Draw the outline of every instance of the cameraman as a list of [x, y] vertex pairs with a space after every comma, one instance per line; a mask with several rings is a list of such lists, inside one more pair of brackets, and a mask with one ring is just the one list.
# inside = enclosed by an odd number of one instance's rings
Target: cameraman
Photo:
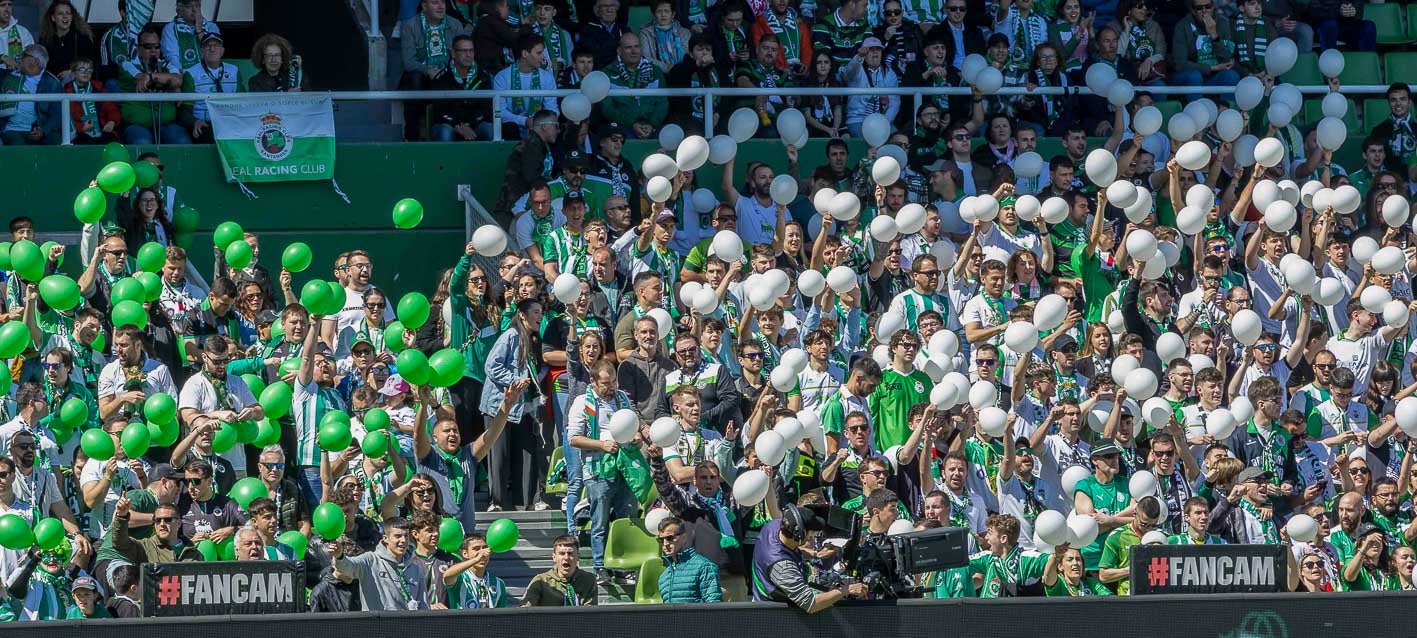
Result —
[[783, 516], [768, 523], [763, 527], [753, 554], [753, 599], [759, 602], [768, 601], [787, 602], [808, 613], [815, 613], [830, 607], [845, 598], [864, 598], [868, 591], [863, 584], [857, 583], [822, 592], [813, 592], [807, 581], [807, 570], [799, 548], [810, 543], [816, 534], [826, 529], [825, 521], [806, 508], [789, 503], [783, 509]]

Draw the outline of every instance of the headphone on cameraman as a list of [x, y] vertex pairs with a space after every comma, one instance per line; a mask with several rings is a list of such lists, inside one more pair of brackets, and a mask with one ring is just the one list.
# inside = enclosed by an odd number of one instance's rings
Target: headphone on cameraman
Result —
[[782, 518], [781, 531], [785, 534], [794, 542], [799, 544], [805, 541], [807, 533], [806, 524], [807, 517], [812, 515], [795, 504], [790, 503], [783, 506], [782, 511]]

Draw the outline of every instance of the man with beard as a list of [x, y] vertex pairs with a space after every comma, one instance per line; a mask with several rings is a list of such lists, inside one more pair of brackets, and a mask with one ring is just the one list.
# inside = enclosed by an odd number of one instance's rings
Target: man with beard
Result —
[[648, 422], [653, 420], [657, 411], [667, 395], [666, 387], [668, 375], [677, 368], [675, 364], [662, 354], [662, 341], [658, 335], [657, 321], [652, 317], [644, 316], [637, 318], [632, 314], [627, 316], [633, 327], [634, 348], [620, 356], [621, 363], [618, 368], [618, 386], [624, 386], [624, 392], [632, 401], [642, 420]]
[[[624, 127], [613, 121], [601, 125], [598, 134], [598, 144], [599, 152], [595, 155], [593, 165], [589, 174], [609, 183], [611, 187], [611, 194], [637, 206], [641, 198], [638, 171], [634, 165], [621, 154], [626, 136]], [[616, 227], [622, 231], [628, 228], [632, 223], [632, 219], [626, 219], [623, 225], [617, 223]], [[621, 233], [612, 233], [612, 241]]]
[[[776, 236], [781, 234], [784, 221], [782, 208], [775, 204], [771, 197], [771, 184], [775, 176], [773, 169], [766, 164], [758, 163], [750, 164], [747, 173], [750, 196], [743, 196], [737, 189], [733, 176], [734, 160], [730, 160], [724, 167], [722, 189], [725, 203], [734, 208], [737, 214], [737, 232], [744, 241], [754, 244], [774, 244]], [[788, 145], [786, 153], [788, 160], [787, 175], [797, 175], [797, 148]]]
[[143, 405], [149, 395], [161, 393], [175, 396], [177, 392], [167, 367], [156, 360], [148, 357], [145, 352], [147, 335], [136, 327], [130, 325], [115, 328], [113, 338], [113, 349], [116, 359], [104, 366], [99, 376], [98, 402], [101, 420], [106, 420], [115, 414], [121, 415], [131, 422], [141, 419]]
[[[476, 513], [475, 492], [478, 466], [487, 456], [505, 428], [510, 408], [517, 405], [528, 385], [525, 379], [511, 383], [505, 391], [498, 414], [487, 422], [486, 429], [474, 440], [463, 445], [457, 421], [440, 417], [430, 431], [425, 427], [414, 427], [414, 451], [420, 471], [428, 473], [441, 491], [443, 508], [446, 513], [460, 521], [464, 529], [476, 529]], [[420, 402], [426, 405], [432, 401], [432, 394], [426, 386], [419, 386]]]
[[1336, 358], [1332, 352], [1326, 349], [1314, 355], [1311, 366], [1313, 370], [1313, 380], [1298, 389], [1290, 399], [1288, 405], [1290, 409], [1297, 409], [1307, 417], [1317, 406], [1331, 399], [1331, 385], [1334, 372], [1337, 367]]
[[590, 287], [590, 300], [589, 313], [603, 326], [616, 326], [623, 311], [623, 302], [631, 298], [624, 293], [631, 288], [628, 277], [618, 269], [618, 261], [614, 250], [608, 247], [602, 247], [590, 253], [590, 263], [591, 277], [587, 279]]
[[[349, 252], [344, 268], [348, 278], [344, 286], [345, 298], [341, 311], [332, 317], [327, 317], [319, 326], [320, 340], [327, 344], [337, 344], [337, 336], [347, 330], [354, 332], [365, 318], [365, 297], [368, 292], [375, 289], [372, 283], [373, 264], [368, 253], [362, 249]], [[393, 321], [396, 316], [391, 305], [386, 304], [382, 311], [385, 323]]]
[[[179, 399], [179, 417], [192, 433], [174, 448], [173, 464], [180, 467], [186, 462], [186, 452], [192, 449], [192, 443], [203, 436], [197, 436], [199, 432], [210, 433], [221, 427], [241, 421], [258, 421], [265, 417], [264, 411], [241, 376], [228, 375], [226, 368], [237, 351], [229, 339], [221, 336], [209, 336], [203, 345], [201, 371], [190, 377], [183, 386]], [[246, 476], [249, 472], [244, 446], [238, 446], [221, 455], [234, 470], [229, 478], [218, 477], [218, 484], [233, 483], [238, 478]], [[198, 457], [210, 461], [210, 449], [200, 450]]]
[[1411, 511], [1402, 509], [1404, 499], [1399, 490], [1398, 481], [1389, 477], [1382, 477], [1374, 481], [1371, 516], [1372, 522], [1385, 532], [1390, 551], [1402, 546], [1411, 545], [1417, 537], [1417, 525], [1413, 525]]
[[218, 493], [215, 483], [213, 466], [205, 461], [195, 460], [188, 463], [183, 469], [187, 490], [186, 497], [178, 504], [181, 515], [181, 530], [183, 538], [194, 544], [206, 539], [218, 544], [233, 536], [237, 528], [245, 524], [246, 519], [237, 503], [222, 493]]
[[116, 501], [111, 528], [111, 547], [125, 560], [137, 566], [147, 563], [159, 563], [197, 561], [204, 559], [194, 544], [185, 543], [182, 538], [178, 507], [171, 503], [159, 503], [150, 516], [152, 523], [151, 533], [140, 538], [129, 530], [134, 512], [132, 501], [126, 496]]
[[[158, 508], [165, 506], [172, 511], [166, 516], [172, 538], [177, 538], [180, 530], [179, 515], [176, 505], [184, 490], [182, 485], [183, 475], [164, 462], [152, 467], [147, 474], [147, 488], [126, 491], [122, 498], [130, 504], [126, 530], [131, 541], [149, 538], [160, 532], [157, 528]], [[127, 553], [116, 548], [115, 539], [116, 529], [111, 525], [96, 552], [93, 573], [106, 585], [113, 585], [114, 569], [108, 568], [115, 562], [132, 562]], [[170, 542], [168, 546], [176, 546]]]
[[[1166, 431], [1154, 431], [1150, 438], [1149, 469], [1155, 476], [1168, 516], [1159, 522], [1158, 528], [1170, 534], [1180, 534], [1183, 530], [1187, 503], [1195, 494], [1193, 487], [1194, 481], [1200, 474], [1200, 468], [1194, 456], [1181, 450], [1176, 442], [1181, 435], [1180, 425], [1173, 419]], [[1176, 463], [1180, 456], [1180, 466]]]
[[[627, 306], [621, 312], [613, 333], [614, 349], [618, 361], [626, 361], [637, 347], [637, 321], [647, 316], [651, 310], [662, 307], [663, 292], [662, 277], [659, 273], [652, 271], [642, 271], [634, 276], [632, 285], [634, 294], [633, 303], [626, 304], [622, 300], [621, 307]], [[655, 337], [659, 341], [656, 328]]]
[[722, 430], [729, 421], [738, 419], [741, 415], [739, 402], [741, 397], [736, 390], [732, 376], [724, 366], [704, 359], [698, 338], [691, 333], [687, 333], [675, 339], [674, 350], [678, 367], [667, 374], [665, 379], [664, 398], [657, 407], [655, 413], [656, 418], [671, 415], [671, 396], [681, 387], [694, 387], [697, 391], [697, 397], [701, 407], [699, 422], [715, 430]]
[[[113, 283], [132, 274], [128, 261], [128, 249], [121, 230], [101, 238], [87, 267], [77, 280], [82, 294], [91, 308], [98, 312], [106, 314], [110, 308], [110, 299]], [[92, 224], [84, 226], [84, 239], [80, 242], [87, 242], [89, 237], [96, 237], [100, 232], [99, 225]]]
[[932, 255], [926, 254], [918, 257], [910, 274], [914, 284], [912, 288], [896, 295], [890, 302], [889, 311], [894, 312], [905, 318], [907, 329], [913, 331], [918, 329], [918, 322], [920, 314], [927, 311], [936, 311], [946, 318], [952, 314], [948, 298], [939, 293], [938, 289], [942, 274], [938, 266], [938, 260]]

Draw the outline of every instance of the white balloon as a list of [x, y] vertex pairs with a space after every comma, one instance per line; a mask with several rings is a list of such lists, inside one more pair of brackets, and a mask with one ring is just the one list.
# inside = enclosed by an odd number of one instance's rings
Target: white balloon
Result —
[[1137, 195], [1137, 187], [1129, 181], [1121, 180], [1116, 180], [1106, 187], [1106, 194], [1108, 203], [1123, 209], [1136, 202]]
[[896, 332], [906, 328], [906, 317], [899, 312], [895, 311], [888, 311], [881, 314], [877, 322], [876, 329], [876, 340], [882, 343], [887, 343]]
[[975, 77], [973, 85], [981, 94], [988, 95], [995, 94], [1002, 86], [1004, 82], [1004, 78], [1001, 71], [994, 67], [990, 66], [981, 70]]
[[1260, 104], [1264, 97], [1265, 89], [1264, 82], [1258, 77], [1251, 75], [1243, 78], [1236, 84], [1235, 89], [1236, 106], [1241, 111], [1250, 111]]
[[1335, 278], [1329, 277], [1325, 277], [1320, 279], [1311, 294], [1317, 304], [1327, 307], [1335, 305], [1341, 301], [1346, 291], [1342, 284]]
[[679, 125], [671, 123], [663, 126], [658, 133], [658, 139], [660, 147], [666, 151], [674, 151], [685, 138], [685, 133]]
[[1310, 294], [1318, 281], [1317, 276], [1312, 264], [1298, 257], [1287, 266], [1281, 268], [1284, 274], [1286, 285], [1301, 295]]
[[669, 179], [663, 176], [657, 175], [650, 178], [646, 184], [645, 193], [650, 200], [657, 203], [661, 203], [666, 201], [671, 198], [673, 187]]
[[1184, 357], [1186, 353], [1186, 345], [1183, 339], [1179, 334], [1172, 332], [1165, 332], [1157, 339], [1156, 346], [1156, 351], [1160, 359], [1163, 364], [1168, 364], [1175, 359]]
[[709, 161], [716, 165], [721, 165], [725, 164], [736, 156], [737, 146], [738, 143], [734, 137], [726, 134], [721, 134], [713, 137], [709, 142]]
[[1106, 94], [1109, 103], [1116, 107], [1122, 107], [1131, 103], [1135, 95], [1135, 90], [1133, 85], [1129, 81], [1123, 80], [1119, 80], [1111, 85]]
[[1043, 160], [1041, 156], [1037, 152], [1031, 151], [1027, 151], [1016, 156], [1012, 165], [1016, 176], [1020, 178], [1029, 179], [1039, 176], [1042, 172]]
[[921, 204], [908, 203], [899, 210], [894, 218], [899, 232], [903, 235], [910, 235], [920, 231], [927, 220], [927, 212]]
[[1175, 158], [1182, 168], [1194, 171], [1203, 169], [1210, 163], [1212, 152], [1204, 141], [1194, 140], [1185, 143], [1176, 151]]
[[929, 253], [937, 259], [939, 268], [943, 270], [947, 270], [953, 266], [957, 258], [957, 253], [953, 244], [947, 239], [942, 238], [931, 244]]
[[580, 281], [574, 273], [560, 273], [555, 279], [552, 286], [553, 290], [553, 294], [557, 300], [564, 304], [569, 305], [575, 302], [579, 297], [581, 292], [580, 287]]
[[768, 310], [776, 305], [776, 299], [772, 293], [773, 291], [765, 285], [751, 285], [754, 279], [750, 278], [745, 286], [749, 303], [755, 310], [762, 311]]
[[1092, 93], [1099, 96], [1106, 96], [1110, 85], [1117, 80], [1116, 70], [1108, 64], [1093, 64], [1086, 69], [1085, 78], [1085, 83]]
[[574, 93], [563, 98], [559, 104], [560, 111], [570, 122], [579, 123], [585, 120], [591, 115], [592, 109], [592, 104], [588, 97], [583, 93]]
[[1286, 37], [1279, 37], [1270, 41], [1265, 54], [1265, 67], [1270, 76], [1279, 76], [1289, 71], [1294, 65], [1297, 59], [1298, 49], [1294, 41]]
[[669, 179], [676, 177], [679, 171], [678, 166], [672, 158], [667, 155], [655, 153], [647, 156], [642, 164], [641, 169], [642, 173], [648, 178], [659, 176]]
[[1191, 365], [1193, 371], [1198, 372], [1205, 369], [1217, 367], [1215, 363], [1208, 355], [1196, 353], [1186, 358]]
[[648, 316], [652, 317], [656, 320], [658, 336], [662, 339], [668, 335], [673, 325], [673, 321], [668, 312], [662, 308], [655, 308], [647, 312]]
[[1250, 420], [1254, 414], [1254, 407], [1251, 401], [1247, 397], [1241, 396], [1235, 398], [1231, 403], [1230, 410], [1237, 423], [1246, 422]]
[[1271, 93], [1270, 98], [1271, 102], [1276, 102], [1285, 104], [1289, 108], [1290, 112], [1296, 115], [1301, 112], [1303, 104], [1303, 96], [1300, 90], [1294, 85], [1290, 83], [1283, 83], [1275, 86]]
[[1134, 130], [1138, 136], [1145, 137], [1153, 134], [1160, 130], [1163, 123], [1163, 114], [1156, 107], [1148, 105], [1138, 109], [1133, 118], [1132, 124]]
[[1332, 151], [1338, 150], [1346, 140], [1347, 134], [1347, 128], [1345, 123], [1337, 117], [1324, 117], [1318, 124], [1316, 130], [1317, 140], [1322, 148]]
[[1106, 149], [1099, 148], [1092, 151], [1085, 157], [1085, 171], [1090, 180], [1099, 187], [1105, 187], [1111, 184], [1115, 179], [1117, 171], [1117, 164], [1115, 156]]
[[892, 360], [889, 348], [886, 344], [879, 344], [872, 351], [872, 359], [883, 369], [889, 368], [892, 364]]
[[877, 157], [891, 157], [895, 159], [899, 165], [904, 166], [908, 165], [908, 157], [907, 153], [903, 148], [896, 144], [884, 144], [877, 149]]
[[495, 257], [502, 254], [506, 249], [508, 238], [505, 232], [498, 226], [494, 224], [487, 224], [477, 228], [474, 232], [471, 240], [477, 254], [486, 257]]
[[713, 255], [729, 263], [735, 263], [743, 257], [743, 243], [741, 238], [734, 230], [721, 230], [716, 232], [710, 246]]
[[1069, 539], [1069, 530], [1066, 517], [1054, 510], [1046, 510], [1040, 513], [1034, 523], [1034, 531], [1038, 538], [1049, 548], [1065, 544]]
[[1207, 433], [1218, 441], [1228, 439], [1234, 432], [1238, 423], [1233, 414], [1227, 408], [1218, 408], [1206, 415], [1205, 428]]
[[766, 498], [770, 485], [770, 480], [762, 470], [749, 470], [738, 475], [733, 484], [733, 496], [738, 505], [749, 507], [755, 506]]
[[1144, 262], [1142, 270], [1142, 277], [1147, 280], [1157, 280], [1161, 279], [1165, 276], [1168, 266], [1163, 256], [1158, 256]]
[[897, 519], [888, 527], [887, 536], [895, 536], [912, 532], [914, 528], [911, 522], [905, 519]]
[[734, 111], [728, 123], [728, 131], [733, 140], [740, 144], [750, 139], [756, 134], [760, 121], [758, 114], [751, 108], [743, 107]]
[[1306, 514], [1301, 513], [1292, 516], [1286, 524], [1285, 528], [1288, 535], [1293, 541], [1300, 542], [1312, 542], [1317, 536], [1319, 529], [1317, 522], [1314, 518]]
[[798, 289], [801, 294], [808, 298], [814, 298], [821, 294], [825, 287], [826, 283], [824, 275], [816, 270], [805, 270], [799, 275], [798, 284]]
[[796, 178], [787, 174], [783, 174], [775, 177], [770, 184], [770, 194], [773, 201], [778, 204], [783, 205], [789, 204], [796, 198], [797, 194], [798, 186]]
[[1136, 229], [1127, 235], [1126, 244], [1128, 256], [1139, 261], [1147, 261], [1157, 254], [1157, 240], [1151, 232], [1145, 229]]
[[1135, 356], [1128, 354], [1118, 355], [1112, 362], [1111, 373], [1113, 380], [1119, 384], [1124, 384], [1127, 377], [1129, 375], [1140, 367], [1140, 362]]
[[791, 391], [797, 384], [797, 378], [796, 373], [792, 368], [785, 366], [778, 366], [772, 370], [769, 378], [770, 382], [775, 390], [785, 393]]
[[1265, 179], [1257, 183], [1252, 192], [1252, 203], [1259, 211], [1265, 211], [1273, 203], [1280, 200], [1282, 196], [1280, 189], [1277, 183], [1271, 180]]
[[772, 430], [768, 430], [760, 433], [754, 441], [754, 449], [760, 461], [769, 466], [775, 466], [781, 463], [785, 456], [788, 447], [786, 442], [780, 434]]
[[1119, 334], [1125, 331], [1125, 320], [1120, 310], [1115, 309], [1107, 316], [1106, 323], [1113, 334]]
[[961, 77], [967, 83], [972, 85], [978, 72], [987, 67], [989, 62], [981, 55], [977, 54], [970, 54], [965, 57], [961, 66]]
[[934, 386], [931, 391], [930, 396], [931, 403], [939, 410], [946, 410], [951, 408], [958, 403], [957, 389], [952, 383], [941, 383]]
[[835, 266], [828, 272], [826, 278], [827, 284], [835, 293], [840, 294], [854, 289], [857, 285], [857, 277], [855, 271], [848, 266]]
[[1032, 195], [1022, 195], [1017, 197], [1014, 205], [1015, 213], [1022, 221], [1034, 221], [1039, 215], [1041, 211], [1041, 203], [1037, 198]]
[[1042, 203], [1041, 210], [1041, 215], [1045, 222], [1052, 224], [1059, 223], [1069, 215], [1070, 209], [1069, 203], [1061, 197], [1050, 197]]
[[1218, 115], [1216, 125], [1216, 129], [1219, 136], [1223, 141], [1232, 142], [1238, 138], [1243, 134], [1244, 120], [1242, 113], [1236, 109], [1228, 109]]
[[834, 189], [828, 188], [822, 188], [815, 193], [812, 198], [814, 207], [818, 213], [825, 213], [831, 211], [831, 203], [838, 193]]
[[644, 528], [652, 534], [657, 533], [660, 523], [674, 515], [665, 507], [658, 507], [649, 510], [645, 513], [644, 522]]
[[1177, 213], [1177, 228], [1184, 234], [1193, 236], [1201, 232], [1206, 224], [1208, 211], [1192, 206], [1187, 206]]
[[1158, 483], [1154, 474], [1147, 470], [1140, 470], [1132, 474], [1129, 480], [1129, 492], [1133, 501], [1139, 500], [1148, 496], [1156, 496], [1158, 489]]
[[1092, 544], [1099, 535], [1098, 523], [1092, 516], [1078, 515], [1069, 516], [1068, 523], [1070, 534], [1069, 544], [1078, 547], [1084, 547]]
[[954, 332], [947, 330], [940, 330], [932, 335], [927, 345], [927, 350], [932, 354], [937, 354], [947, 358], [951, 358], [958, 352], [959, 344], [958, 337]]
[[1091, 471], [1079, 465], [1074, 465], [1065, 470], [1062, 477], [1062, 485], [1069, 500], [1076, 490], [1076, 484], [1092, 475]]
[[[691, 306], [695, 294], [704, 287], [703, 283], [690, 281], [682, 284], [679, 290], [678, 297], [681, 303], [686, 306]], [[558, 280], [561, 278], [558, 275]]]
[[1370, 237], [1363, 236], [1356, 239], [1351, 246], [1352, 257], [1362, 264], [1366, 264], [1370, 262], [1377, 251], [1379, 247], [1376, 241]]
[[992, 195], [988, 194], [982, 194], [974, 197], [973, 210], [979, 219], [987, 222], [996, 219], [1000, 208], [998, 200]]
[[1345, 184], [1333, 189], [1333, 199], [1331, 203], [1337, 213], [1345, 215], [1354, 213], [1362, 206], [1362, 196], [1357, 189], [1350, 184]]
[[1324, 96], [1321, 104], [1322, 112], [1325, 117], [1332, 117], [1341, 119], [1347, 114], [1348, 106], [1348, 100], [1342, 93], [1332, 92]]
[[712, 314], [718, 308], [718, 300], [716, 291], [711, 288], [706, 287], [700, 289], [695, 295], [693, 299], [693, 308], [701, 314], [705, 315]]
[[1178, 263], [1181, 256], [1180, 248], [1175, 243], [1168, 241], [1160, 241], [1157, 246], [1158, 251], [1164, 260], [1165, 265], [1168, 269], [1174, 267]]
[[764, 285], [771, 290], [773, 298], [779, 298], [785, 295], [791, 287], [791, 283], [789, 275], [784, 271], [778, 268], [774, 268], [762, 273]]
[[958, 209], [961, 218], [965, 223], [971, 225], [980, 219], [974, 205], [977, 196], [965, 196], [958, 202]]
[[1367, 286], [1360, 295], [1360, 303], [1365, 310], [1375, 313], [1381, 313], [1383, 309], [1392, 299], [1391, 294], [1385, 289], [1379, 286]]
[[892, 157], [878, 157], [872, 165], [871, 169], [873, 181], [880, 186], [888, 186], [897, 182], [900, 176], [901, 171], [901, 167], [898, 161]]
[[844, 221], [848, 221], [856, 218], [860, 211], [860, 201], [854, 193], [848, 191], [836, 194], [831, 200], [830, 211], [834, 219]]
[[580, 89], [583, 94], [589, 99], [591, 103], [599, 103], [607, 97], [611, 87], [611, 82], [607, 75], [601, 71], [592, 71], [582, 78]]
[[806, 129], [806, 119], [802, 112], [794, 108], [788, 108], [779, 112], [776, 121], [776, 127], [780, 138], [786, 140], [797, 140]]
[[690, 197], [691, 203], [696, 213], [706, 214], [712, 211], [719, 203], [712, 190], [705, 188], [700, 188], [693, 191]]
[[611, 416], [608, 426], [609, 432], [615, 442], [622, 444], [627, 444], [633, 441], [638, 432], [640, 422], [637, 412], [628, 408], [615, 411]]
[[1254, 149], [1254, 155], [1255, 163], [1262, 167], [1268, 168], [1276, 166], [1283, 160], [1284, 152], [1283, 144], [1278, 140], [1271, 137], [1267, 137], [1257, 143]]
[[878, 147], [884, 144], [889, 137], [891, 126], [889, 120], [883, 115], [879, 113], [874, 113], [867, 116], [862, 123], [862, 129], [863, 137], [867, 144], [872, 147]]
[[978, 420], [981, 431], [989, 437], [996, 438], [1003, 436], [1006, 428], [1007, 413], [1003, 410], [994, 406], [989, 406], [980, 410], [978, 416]]
[[1256, 342], [1262, 331], [1261, 318], [1255, 311], [1247, 308], [1239, 311], [1233, 316], [1231, 323], [1232, 334], [1242, 345], [1251, 346]]
[[1287, 233], [1293, 228], [1297, 220], [1297, 212], [1292, 204], [1283, 200], [1272, 202], [1264, 211], [1264, 225], [1276, 232]]
[[1039, 342], [1039, 330], [1029, 321], [1014, 321], [1009, 324], [1004, 333], [1004, 341], [1007, 346], [1016, 353], [1022, 354], [1032, 352]]
[[872, 238], [879, 242], [885, 243], [893, 240], [900, 234], [895, 220], [888, 216], [882, 215], [872, 219], [870, 226], [870, 234]]
[[1249, 134], [1243, 135], [1234, 142], [1233, 153], [1237, 164], [1242, 167], [1248, 167], [1255, 164], [1255, 157], [1254, 152], [1259, 140], [1256, 136]]
[[1186, 110], [1190, 111], [1192, 118], [1199, 124], [1202, 129], [1207, 128], [1215, 123], [1219, 113], [1218, 107], [1213, 100], [1206, 98], [1202, 98], [1186, 105]]
[[978, 381], [971, 386], [968, 395], [969, 403], [977, 410], [981, 410], [986, 407], [996, 405], [998, 401], [998, 392], [994, 384], [987, 381]]
[[799, 373], [806, 369], [809, 364], [809, 355], [801, 348], [790, 348], [782, 353], [779, 359], [779, 367], [787, 367], [791, 369], [796, 373]]
[[1199, 130], [1199, 124], [1189, 115], [1184, 112], [1180, 112], [1171, 116], [1167, 124], [1167, 132], [1171, 139], [1179, 141], [1189, 140], [1195, 136]]
[[1382, 205], [1382, 216], [1386, 224], [1395, 228], [1400, 227], [1405, 224], [1409, 216], [1411, 208], [1410, 204], [1407, 199], [1400, 195], [1392, 194], [1385, 199]]
[[649, 437], [652, 443], [661, 448], [671, 448], [679, 442], [682, 430], [677, 421], [672, 417], [661, 417], [652, 422], [649, 432]]
[[1301, 202], [1301, 192], [1299, 186], [1292, 180], [1287, 179], [1277, 182], [1279, 187], [1282, 199], [1286, 201], [1291, 205], [1297, 208]]
[[1338, 77], [1342, 72], [1345, 66], [1345, 59], [1341, 51], [1337, 49], [1326, 49], [1320, 55], [1318, 61], [1318, 65], [1321, 72], [1325, 77], [1332, 78]]
[[1174, 414], [1169, 404], [1164, 397], [1153, 396], [1145, 401], [1142, 408], [1144, 421], [1154, 428], [1163, 429], [1168, 423]]
[[1191, 186], [1186, 193], [1185, 198], [1185, 205], [1209, 211], [1215, 202], [1215, 194], [1211, 187], [1202, 183]]
[[1384, 306], [1382, 313], [1384, 324], [1389, 326], [1404, 325], [1408, 321], [1409, 313], [1408, 305], [1404, 301], [1395, 299]]
[[1136, 400], [1144, 400], [1152, 397], [1156, 393], [1158, 382], [1156, 375], [1148, 368], [1139, 368], [1129, 375], [1124, 384], [1129, 398]]
[[1033, 315], [1033, 322], [1037, 330], [1048, 331], [1056, 329], [1063, 323], [1070, 308], [1067, 300], [1056, 294], [1048, 294], [1040, 299], [1035, 305]]
[[680, 171], [690, 171], [699, 169], [709, 160], [710, 152], [709, 142], [700, 135], [692, 135], [685, 138], [677, 145], [675, 159]]
[[1403, 269], [1406, 264], [1406, 256], [1402, 249], [1395, 246], [1387, 246], [1378, 250], [1371, 259], [1372, 266], [1379, 274], [1390, 275], [1395, 274]]
[[1399, 401], [1395, 409], [1395, 416], [1400, 429], [1410, 437], [1417, 437], [1417, 397], [1413, 397], [1409, 396]]
[[1314, 202], [1314, 198], [1318, 192], [1324, 188], [1323, 183], [1316, 180], [1310, 180], [1303, 185], [1301, 192], [1301, 201], [1304, 206], [1321, 211], [1322, 209], [1317, 207]]

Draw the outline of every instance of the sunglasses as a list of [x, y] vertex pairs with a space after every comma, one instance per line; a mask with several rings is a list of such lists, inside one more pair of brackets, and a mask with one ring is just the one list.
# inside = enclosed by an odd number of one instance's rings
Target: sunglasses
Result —
[[164, 517], [154, 517], [154, 522], [158, 524], [172, 524], [178, 521], [178, 517], [169, 516]]
[[48, 371], [49, 370], [58, 370], [62, 368], [64, 364], [57, 362], [46, 362], [43, 364], [43, 368]]
[[281, 470], [285, 470], [285, 462], [277, 462], [271, 463], [265, 462], [261, 462], [261, 465], [269, 469]]
[[736, 215], [720, 215], [716, 220], [721, 222], [725, 221], [736, 221], [737, 217]]
[[16, 443], [11, 445], [14, 449], [22, 451], [29, 451], [36, 450], [38, 446], [34, 443]]
[[886, 472], [882, 470], [876, 469], [878, 470], [865, 470], [859, 473], [865, 475], [867, 474], [882, 477], [886, 476]]
[[763, 358], [763, 353], [759, 352], [753, 353], [745, 353], [740, 355], [741, 358], [752, 360], [758, 360]]
[[863, 425], [853, 425], [845, 428], [845, 430], [850, 431], [860, 431], [869, 430], [869, 426]]
[[1359, 467], [1357, 468], [1353, 468], [1349, 470], [1349, 474], [1354, 476], [1362, 474], [1371, 474], [1371, 469], [1364, 467]]
[[1265, 352], [1272, 352], [1277, 350], [1278, 348], [1277, 344], [1269, 343], [1264, 344], [1260, 344], [1253, 347], [1258, 351]]
[[997, 359], [976, 359], [975, 362], [977, 366], [991, 366], [997, 364]]
[[887, 10], [882, 12], [886, 17], [897, 16], [903, 15], [901, 10]]
[[682, 536], [684, 534], [681, 532], [680, 533], [661, 535], [657, 537], [660, 542], [665, 542], [672, 541]]
[[1305, 569], [1322, 569], [1323, 567], [1322, 562], [1316, 561], [1305, 561], [1301, 566]]
[[1175, 450], [1153, 450], [1152, 453], [1156, 456], [1162, 458], [1170, 458], [1175, 456]]
[[962, 6], [947, 6], [946, 9], [950, 12], [965, 12], [966, 7]]
[[1332, 370], [1336, 368], [1336, 364], [1311, 364], [1315, 369], [1322, 370]]
[[940, 275], [940, 270], [929, 270], [927, 271], [923, 270], [921, 271], [915, 271], [914, 274], [923, 276], [929, 278], [934, 278]]

